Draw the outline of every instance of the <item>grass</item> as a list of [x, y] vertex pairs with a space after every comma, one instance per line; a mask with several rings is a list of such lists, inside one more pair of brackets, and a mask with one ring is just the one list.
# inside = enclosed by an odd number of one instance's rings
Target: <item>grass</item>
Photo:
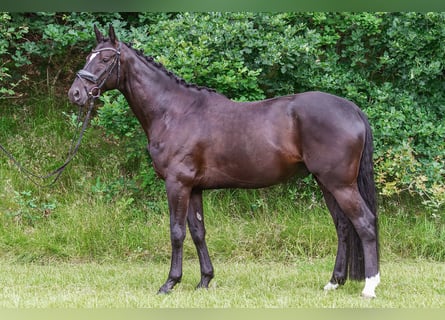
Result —
[[138, 262], [101, 264], [93, 263], [79, 263], [19, 264], [2, 261], [0, 265], [2, 272], [0, 276], [0, 307], [7, 308], [41, 308], [175, 308], [179, 307], [196, 308], [317, 308], [382, 308], [445, 307], [445, 268], [444, 264], [425, 261], [399, 261], [384, 262], [382, 266], [382, 282], [377, 290], [378, 298], [371, 300], [363, 299], [359, 296], [364, 283], [350, 282], [334, 292], [325, 292], [321, 289], [331, 274], [332, 257], [320, 259], [302, 259], [293, 263], [216, 261], [215, 265], [217, 274], [209, 290], [194, 290], [199, 278], [199, 268], [196, 261], [185, 261], [183, 282], [178, 285], [171, 295], [156, 295], [157, 290], [167, 275], [167, 263], [142, 263]]
[[[20, 262], [35, 262], [52, 260], [65, 261], [131, 261], [135, 260], [167, 262], [170, 256], [167, 204], [161, 196], [157, 208], [162, 212], [153, 212], [140, 200], [136, 200], [131, 194], [123, 193], [110, 203], [99, 194], [91, 193], [91, 186], [86, 185], [85, 190], [72, 193], [47, 190], [18, 194], [8, 191], [7, 180], [0, 201], [0, 254]], [[293, 202], [287, 198], [280, 198], [278, 189], [256, 192], [241, 191], [245, 200], [240, 200], [238, 192], [222, 191], [206, 193], [205, 207], [208, 247], [214, 259], [228, 259], [239, 261], [291, 262], [303, 257], [321, 258], [334, 254], [336, 249], [336, 234], [329, 215], [322, 202], [315, 203], [307, 201]], [[418, 212], [417, 206], [406, 207], [398, 202], [399, 206], [385, 206], [381, 208], [380, 224], [381, 256], [388, 259], [429, 259], [439, 261], [445, 261], [445, 227], [442, 222], [429, 217], [428, 213]], [[185, 255], [192, 257], [196, 255], [194, 247], [188, 235], [185, 244]], [[252, 211], [247, 208], [249, 203], [256, 203], [256, 199], [263, 201], [263, 208]], [[240, 206], [232, 206], [237, 200]], [[267, 199], [272, 193], [274, 198]]]
[[[445, 214], [427, 210], [411, 197], [383, 199], [380, 206], [380, 226], [382, 266], [382, 285], [377, 289], [378, 299], [367, 301], [359, 298], [363, 283], [349, 283], [337, 292], [325, 294], [321, 289], [330, 277], [336, 248], [335, 229], [318, 190], [297, 187], [305, 184], [297, 181], [263, 190], [218, 190], [205, 192], [204, 203], [209, 249], [218, 275], [207, 292], [193, 290], [199, 279], [196, 252], [189, 235], [184, 248], [185, 263], [183, 283], [170, 296], [156, 296], [156, 292], [167, 276], [170, 256], [167, 205], [161, 181], [152, 181], [145, 191], [132, 178], [132, 170], [126, 164], [126, 150], [121, 142], [106, 137], [100, 128], [92, 126], [87, 132], [78, 154], [54, 188], [39, 188], [25, 179], [5, 157], [0, 158], [0, 307], [271, 307], [371, 307], [444, 306]], [[72, 106], [49, 99], [31, 101], [33, 107], [0, 106], [0, 141], [31, 169], [47, 172], [63, 161], [74, 131], [69, 116]]]

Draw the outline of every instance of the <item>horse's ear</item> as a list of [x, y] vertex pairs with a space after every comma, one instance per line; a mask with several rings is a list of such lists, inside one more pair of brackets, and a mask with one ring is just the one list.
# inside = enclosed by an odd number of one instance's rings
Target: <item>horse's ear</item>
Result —
[[109, 26], [109, 37], [112, 43], [115, 44], [117, 42], [117, 38], [115, 34], [114, 28], [111, 23]]
[[102, 34], [99, 30], [95, 24], [94, 26], [94, 30], [96, 37], [97, 43], [99, 43], [103, 41], [104, 39], [103, 35]]

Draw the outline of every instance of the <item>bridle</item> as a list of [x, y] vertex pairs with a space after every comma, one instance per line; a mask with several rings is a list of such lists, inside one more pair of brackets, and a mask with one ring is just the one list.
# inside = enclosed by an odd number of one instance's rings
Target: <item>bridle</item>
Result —
[[[101, 89], [105, 83], [111, 75], [117, 65], [117, 86], [119, 86], [120, 76], [120, 65], [121, 43], [120, 41], [117, 49], [113, 48], [104, 48], [96, 50], [92, 50], [92, 53], [99, 53], [105, 51], [111, 51], [115, 52], [115, 54], [112, 61], [99, 75], [95, 75], [85, 69], [94, 59], [88, 62], [83, 69], [79, 70], [76, 75], [81, 81], [87, 94], [89, 98], [95, 99], [99, 97], [101, 93]], [[90, 89], [92, 90], [88, 90], [86, 85], [85, 80], [97, 85]], [[104, 77], [105, 73], [107, 75]]]

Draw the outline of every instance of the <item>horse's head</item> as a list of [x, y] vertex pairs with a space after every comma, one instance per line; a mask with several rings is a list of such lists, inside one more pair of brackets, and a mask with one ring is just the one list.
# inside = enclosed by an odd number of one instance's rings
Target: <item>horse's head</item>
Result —
[[120, 54], [121, 44], [116, 37], [113, 26], [109, 26], [109, 37], [105, 38], [95, 25], [94, 30], [96, 37], [97, 45], [87, 57], [86, 62], [82, 70], [78, 71], [77, 76], [69, 90], [68, 95], [71, 102], [80, 105], [85, 105], [89, 99], [93, 99], [99, 97], [102, 92], [117, 88], [119, 84], [120, 76]]

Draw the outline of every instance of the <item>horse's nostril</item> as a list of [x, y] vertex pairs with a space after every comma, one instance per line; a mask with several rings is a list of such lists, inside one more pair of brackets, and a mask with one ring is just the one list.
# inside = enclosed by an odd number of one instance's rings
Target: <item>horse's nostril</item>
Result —
[[74, 89], [74, 88], [69, 91], [69, 95], [72, 99], [77, 101], [80, 97], [80, 91], [78, 89]]
[[79, 103], [82, 99], [81, 92], [79, 89], [75, 88], [71, 88], [69, 91], [68, 95], [71, 102], [75, 103]]

